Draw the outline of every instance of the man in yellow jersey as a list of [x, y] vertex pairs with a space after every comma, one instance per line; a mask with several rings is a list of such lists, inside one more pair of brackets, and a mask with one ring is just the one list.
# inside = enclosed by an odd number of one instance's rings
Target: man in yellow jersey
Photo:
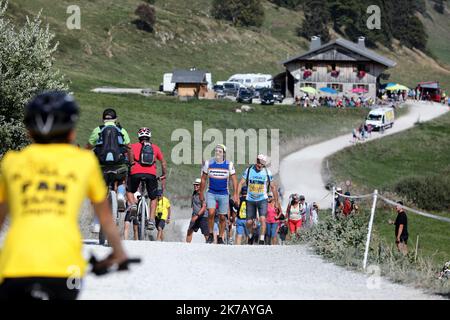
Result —
[[86, 196], [91, 200], [105, 234], [112, 248], [112, 254], [106, 259], [100, 262], [104, 267], [126, 263], [127, 257], [122, 247], [119, 234], [113, 221], [110, 208], [106, 199], [107, 191], [97, 159], [93, 153], [70, 144], [75, 140], [75, 127], [78, 117], [78, 106], [72, 97], [62, 92], [54, 91], [43, 93], [37, 96], [25, 107], [25, 125], [34, 143], [20, 151], [9, 151], [4, 157], [0, 166], [0, 230], [4, 222], [6, 215], [10, 214], [10, 225], [3, 246], [0, 250], [0, 299], [76, 299], [80, 288], [72, 285], [75, 276], [80, 281], [86, 271], [86, 263], [82, 254], [82, 240], [78, 222], [80, 207]]

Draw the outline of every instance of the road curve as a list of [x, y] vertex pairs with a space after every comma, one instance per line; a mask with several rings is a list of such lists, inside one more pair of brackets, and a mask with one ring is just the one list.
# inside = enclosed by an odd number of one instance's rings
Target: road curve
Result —
[[[285, 199], [283, 205], [284, 209], [287, 204], [287, 196], [292, 193], [297, 193], [305, 195], [306, 200], [310, 202], [317, 201], [320, 208], [331, 208], [331, 197], [325, 197], [329, 193], [325, 188], [326, 183], [323, 178], [321, 172], [324, 159], [341, 150], [352, 145], [351, 133], [349, 133], [321, 143], [307, 147], [289, 155], [283, 159], [280, 165], [280, 179], [284, 189]], [[437, 103], [415, 102], [409, 102], [409, 112], [395, 121], [393, 128], [385, 130], [384, 135], [377, 132], [372, 133], [372, 137], [365, 142], [384, 137], [413, 127], [415, 122], [419, 121], [422, 122], [430, 120], [440, 116], [449, 111], [450, 108]]]

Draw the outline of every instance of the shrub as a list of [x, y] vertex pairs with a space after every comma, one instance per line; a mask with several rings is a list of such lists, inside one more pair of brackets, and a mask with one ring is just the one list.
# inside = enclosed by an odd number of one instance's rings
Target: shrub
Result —
[[52, 43], [54, 36], [47, 27], [41, 27], [40, 15], [26, 21], [22, 28], [15, 28], [6, 16], [7, 2], [0, 0], [0, 157], [9, 149], [19, 149], [29, 143], [26, 131], [22, 123], [24, 114], [24, 106], [35, 94], [41, 91], [54, 89], [67, 90], [67, 86], [63, 83], [63, 78], [53, 66], [53, 55], [57, 48], [57, 44]]
[[438, 175], [422, 177], [408, 177], [403, 179], [395, 185], [395, 192], [405, 197], [417, 206], [427, 210], [450, 210], [450, 178], [448, 173]]
[[231, 21], [235, 26], [252, 26], [259, 27], [263, 24], [264, 20], [264, 9], [262, 5], [260, 0], [230, 0], [226, 1], [220, 0], [214, 0], [212, 5], [211, 12], [212, 16], [216, 19]]
[[135, 11], [135, 14], [140, 18], [134, 22], [136, 23], [136, 24], [139, 29], [149, 32], [153, 32], [154, 25], [156, 21], [156, 14], [155, 9], [154, 7], [147, 4], [140, 4]]

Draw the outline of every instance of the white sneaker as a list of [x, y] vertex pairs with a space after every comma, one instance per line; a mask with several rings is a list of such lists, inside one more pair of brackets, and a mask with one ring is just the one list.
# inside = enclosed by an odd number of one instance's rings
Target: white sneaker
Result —
[[98, 223], [93, 223], [91, 226], [91, 232], [94, 233], [99, 233], [100, 231], [100, 224]]

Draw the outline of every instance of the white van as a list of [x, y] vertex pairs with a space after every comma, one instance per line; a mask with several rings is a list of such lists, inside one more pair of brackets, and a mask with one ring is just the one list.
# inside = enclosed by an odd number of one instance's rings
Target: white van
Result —
[[256, 74], [235, 74], [231, 76], [228, 80], [228, 82], [235, 82], [239, 83], [244, 86], [248, 87], [259, 88], [271, 88], [273, 83], [273, 79], [271, 75], [269, 74], [263, 74], [260, 73]]
[[382, 130], [388, 128], [392, 128], [393, 124], [394, 124], [395, 116], [394, 109], [390, 107], [385, 107], [381, 108], [378, 108], [370, 111], [365, 121], [366, 125], [370, 125], [371, 126], [376, 130]]

